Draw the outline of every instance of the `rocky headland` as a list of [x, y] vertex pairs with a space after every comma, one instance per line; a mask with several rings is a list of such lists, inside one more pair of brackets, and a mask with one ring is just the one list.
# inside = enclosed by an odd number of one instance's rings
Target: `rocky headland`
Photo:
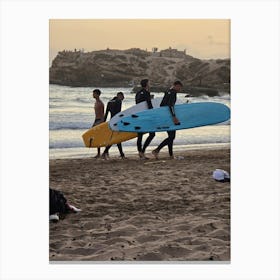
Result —
[[113, 50], [109, 49], [89, 52], [84, 52], [80, 50], [68, 51], [63, 51], [59, 52], [53, 61], [49, 71], [49, 83], [77, 87], [84, 87], [88, 86], [97, 87], [132, 87], [134, 92], [137, 90], [140, 80], [144, 78], [149, 78], [152, 86], [150, 91], [157, 92], [165, 91], [176, 80], [181, 80], [184, 85], [184, 92], [194, 96], [205, 94], [212, 96], [218, 95], [219, 92], [230, 92], [230, 59], [220, 59], [202, 60], [186, 54], [185, 51], [180, 51], [171, 48], [164, 50], [158, 51], [154, 49], [152, 52], [135, 48], [125, 50]]

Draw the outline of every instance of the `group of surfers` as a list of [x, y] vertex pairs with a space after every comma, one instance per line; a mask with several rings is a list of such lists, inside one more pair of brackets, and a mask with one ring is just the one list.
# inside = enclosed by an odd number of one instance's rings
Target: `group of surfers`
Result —
[[[124, 96], [123, 92], [118, 92], [115, 97], [110, 100], [107, 104], [106, 109], [104, 115], [104, 104], [100, 97], [101, 93], [100, 89], [93, 89], [93, 97], [95, 100], [94, 108], [95, 114], [95, 120], [92, 126], [93, 127], [101, 123], [106, 121], [106, 120], [110, 112], [111, 118], [121, 111], [122, 103]], [[180, 92], [183, 86], [180, 81], [175, 81], [169, 90], [166, 91], [160, 104], [160, 106], [169, 106], [170, 112], [173, 122], [175, 125], [180, 123], [176, 115], [174, 107], [177, 99], [177, 93]], [[152, 98], [150, 92], [150, 84], [148, 79], [144, 79], [140, 81], [141, 89], [136, 93], [135, 100], [136, 104], [142, 102], [146, 102], [148, 109], [154, 109], [151, 100]], [[168, 137], [161, 142], [156, 149], [152, 151], [153, 156], [157, 158], [160, 151], [164, 146], [168, 146], [168, 150], [170, 158], [173, 158], [173, 144], [176, 134], [176, 129], [171, 131], [167, 131]], [[148, 159], [145, 154], [146, 149], [149, 145], [155, 136], [155, 132], [150, 132], [143, 145], [143, 137], [144, 133], [138, 133], [137, 140], [137, 146], [138, 154], [140, 159]], [[101, 148], [97, 148], [97, 155], [93, 158], [109, 159], [109, 150], [112, 146], [106, 146], [104, 151], [101, 155]], [[117, 146], [119, 150], [120, 156], [123, 160], [126, 158], [122, 148], [122, 144], [120, 142]]]

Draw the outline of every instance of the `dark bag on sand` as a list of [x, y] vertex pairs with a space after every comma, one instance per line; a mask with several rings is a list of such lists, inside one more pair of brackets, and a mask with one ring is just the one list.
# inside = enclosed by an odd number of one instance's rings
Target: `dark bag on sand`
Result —
[[66, 204], [67, 201], [62, 192], [49, 188], [49, 214], [51, 215], [57, 213], [67, 213], [67, 209]]

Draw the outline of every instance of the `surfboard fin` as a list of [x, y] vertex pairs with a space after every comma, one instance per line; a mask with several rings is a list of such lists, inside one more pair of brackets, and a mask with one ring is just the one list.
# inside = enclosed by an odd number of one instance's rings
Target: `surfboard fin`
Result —
[[138, 116], [134, 114], [132, 114], [131, 117], [134, 118], [138, 118]]

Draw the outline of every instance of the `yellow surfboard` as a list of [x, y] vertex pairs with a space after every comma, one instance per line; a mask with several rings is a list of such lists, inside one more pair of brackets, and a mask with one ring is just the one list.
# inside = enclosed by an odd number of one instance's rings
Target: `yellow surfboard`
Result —
[[109, 122], [104, 122], [87, 130], [82, 136], [85, 146], [90, 148], [97, 147], [102, 147], [120, 143], [131, 139], [137, 137], [137, 133], [129, 132], [123, 132], [115, 131], [111, 130], [109, 126]]

